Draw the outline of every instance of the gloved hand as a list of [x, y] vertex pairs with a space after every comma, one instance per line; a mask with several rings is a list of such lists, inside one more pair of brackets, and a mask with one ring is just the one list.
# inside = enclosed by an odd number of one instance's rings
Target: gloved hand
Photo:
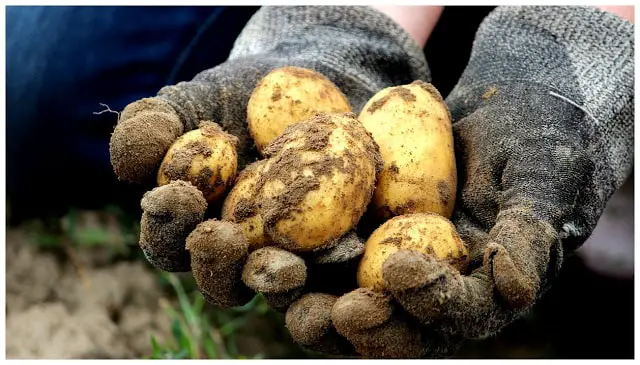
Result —
[[573, 7], [500, 7], [487, 17], [478, 30], [469, 64], [456, 87], [446, 100], [453, 116], [460, 186], [453, 222], [470, 251], [471, 260], [468, 271], [461, 274], [445, 264], [417, 252], [400, 251], [389, 257], [383, 265], [383, 276], [390, 293], [385, 294], [359, 289], [340, 297], [333, 307], [331, 318], [338, 332], [348, 338], [358, 352], [366, 357], [435, 357], [451, 355], [464, 339], [492, 335], [530, 309], [553, 283], [565, 257], [579, 247], [592, 232], [609, 198], [630, 174], [633, 157], [634, 47], [633, 26], [614, 15], [593, 8]]
[[[422, 51], [405, 31], [388, 17], [369, 7], [264, 7], [254, 15], [237, 40], [227, 62], [197, 75], [193, 80], [162, 88], [157, 96], [133, 102], [123, 110], [111, 139], [110, 152], [114, 171], [121, 180], [148, 185], [154, 182], [160, 163], [171, 144], [182, 134], [197, 127], [201, 120], [213, 121], [238, 138], [239, 171], [256, 159], [257, 153], [247, 129], [246, 108], [251, 93], [259, 80], [273, 69], [284, 66], [295, 66], [313, 69], [328, 77], [347, 97], [354, 111], [360, 110], [373, 94], [388, 86], [429, 79], [429, 72]], [[307, 292], [323, 293], [312, 304], [325, 317], [305, 315], [297, 318], [289, 316], [288, 326], [293, 332], [304, 334], [305, 338], [298, 336], [299, 344], [326, 352], [350, 353], [350, 345], [328, 325], [331, 301], [349, 289], [339, 290], [341, 282], [344, 288], [353, 288], [355, 280], [344, 280], [340, 274], [352, 269], [362, 249], [362, 241], [350, 234], [329, 250], [302, 257], [276, 248], [265, 248], [250, 252], [246, 241], [236, 228], [219, 221], [202, 221], [208, 206], [196, 188], [186, 183], [171, 183], [147, 192], [141, 202], [144, 213], [142, 218], [140, 244], [148, 260], [157, 268], [168, 271], [192, 271], [204, 296], [217, 306], [234, 306], [243, 304], [257, 292], [263, 293], [274, 308], [285, 312], [291, 302]]]

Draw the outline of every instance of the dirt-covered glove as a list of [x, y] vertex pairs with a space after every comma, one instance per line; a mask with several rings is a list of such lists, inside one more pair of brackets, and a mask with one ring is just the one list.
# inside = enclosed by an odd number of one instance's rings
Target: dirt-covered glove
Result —
[[400, 251], [389, 257], [383, 265], [383, 276], [390, 293], [385, 296], [361, 288], [340, 298], [333, 308], [332, 320], [338, 331], [352, 342], [359, 353], [371, 357], [436, 357], [451, 354], [463, 339], [492, 335], [531, 308], [552, 284], [565, 257], [579, 247], [592, 232], [609, 198], [631, 173], [633, 156], [634, 52], [633, 25], [612, 14], [588, 7], [499, 7], [484, 20], [477, 33], [468, 67], [447, 100], [453, 117], [460, 185], [453, 220], [459, 233], [469, 248], [471, 260], [468, 272], [460, 274], [451, 267], [421, 253]]
[[[388, 86], [429, 79], [429, 71], [422, 51], [405, 31], [391, 19], [371, 8], [363, 7], [264, 7], [257, 12], [242, 31], [226, 63], [200, 73], [191, 80], [162, 88], [156, 96], [131, 103], [122, 112], [111, 139], [110, 152], [114, 171], [121, 180], [148, 185], [153, 184], [162, 160], [172, 143], [185, 132], [195, 129], [201, 121], [213, 121], [237, 138], [238, 171], [256, 159], [257, 153], [247, 128], [246, 115], [249, 98], [259, 80], [273, 69], [285, 66], [297, 66], [318, 71], [329, 79], [346, 95], [353, 110], [358, 111], [374, 93]], [[203, 219], [207, 214], [207, 203], [197, 189], [187, 182], [175, 181], [148, 191], [141, 202], [143, 210], [140, 245], [148, 260], [157, 268], [171, 272], [192, 271], [204, 296], [212, 303], [219, 306], [237, 306], [246, 302], [257, 292], [263, 293], [274, 308], [284, 311], [293, 300], [310, 291], [325, 293], [317, 304], [326, 310], [327, 298], [346, 292], [335, 288], [354, 286], [355, 278], [347, 280], [339, 274], [352, 267], [355, 259], [362, 251], [362, 241], [350, 234], [330, 250], [304, 258], [281, 249], [269, 247], [250, 252], [247, 241], [236, 227], [227, 222]], [[291, 331], [305, 335], [299, 342], [308, 347], [328, 352], [345, 352], [342, 347], [346, 342], [326, 335], [335, 331], [318, 317], [302, 316], [298, 322], [288, 322]], [[323, 319], [328, 320], [329, 312], [325, 311]]]

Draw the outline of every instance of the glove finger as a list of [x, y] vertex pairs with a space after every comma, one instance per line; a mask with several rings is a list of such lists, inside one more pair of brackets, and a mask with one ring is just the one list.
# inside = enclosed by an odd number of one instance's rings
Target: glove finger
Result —
[[[459, 208], [469, 213], [489, 234], [483, 255], [484, 264], [505, 304], [515, 309], [528, 307], [559, 268], [562, 255], [558, 232], [562, 232], [564, 246], [574, 248], [587, 233], [586, 229], [590, 224], [584, 221], [582, 212], [576, 210], [585, 199], [580, 193], [584, 188], [584, 182], [595, 167], [581, 139], [572, 133], [559, 132], [557, 128], [548, 128], [543, 131], [535, 130], [516, 138], [512, 132], [532, 123], [528, 120], [533, 114], [522, 112], [534, 104], [520, 105], [522, 109], [516, 113], [506, 100], [491, 103], [467, 116], [455, 127], [465, 183], [461, 193]], [[572, 114], [568, 111], [562, 112], [567, 106], [556, 100], [546, 100], [554, 106], [546, 106], [539, 116], [540, 124], [557, 125], [556, 119]], [[501, 143], [481, 143], [487, 139]], [[471, 240], [469, 245], [477, 245]]]
[[166, 185], [158, 187], [144, 194], [141, 200], [141, 207], [143, 211], [141, 222], [139, 244], [147, 260], [155, 267], [161, 270], [172, 272], [187, 272], [191, 270], [191, 265], [189, 253], [185, 248], [185, 244], [188, 234], [203, 220], [207, 204], [202, 192], [188, 182], [175, 181]]
[[109, 148], [111, 163], [119, 179], [139, 184], [145, 184], [153, 182], [157, 171], [161, 164], [162, 160], [172, 144], [184, 131], [184, 126], [176, 112], [168, 102], [160, 98], [146, 98], [134, 102], [125, 107], [111, 136]]
[[401, 250], [391, 255], [383, 264], [383, 276], [386, 286], [406, 311], [417, 318], [421, 322], [445, 333], [449, 333], [468, 338], [482, 336], [493, 333], [500, 328], [511, 319], [511, 312], [507, 311], [496, 302], [493, 289], [493, 282], [481, 266], [469, 276], [465, 276], [448, 264], [424, 253], [408, 250]]
[[[519, 141], [520, 149], [512, 151], [501, 174], [501, 204], [495, 222], [489, 234], [489, 242], [485, 252], [484, 263], [494, 282], [498, 291], [507, 304], [514, 308], [527, 308], [537, 297], [546, 283], [552, 279], [559, 267], [562, 255], [558, 232], [563, 232], [569, 247], [585, 233], [584, 222], [576, 222], [576, 203], [580, 198], [579, 193], [583, 188], [583, 182], [593, 166], [590, 158], [580, 146], [580, 142], [570, 135], [549, 131], [549, 135], [524, 138]], [[539, 149], [540, 138], [544, 138], [545, 148]]]
[[245, 305], [256, 294], [245, 286], [241, 279], [242, 269], [247, 258], [249, 245], [239, 226], [230, 222], [211, 219], [199, 224], [188, 236], [186, 242], [186, 249], [190, 252], [191, 262], [191, 267], [197, 286], [209, 303], [222, 308]]
[[332, 323], [331, 318], [331, 313], [333, 306], [338, 298], [337, 296], [321, 293], [308, 293], [301, 297], [290, 306], [286, 312], [285, 319], [285, 324], [295, 342], [311, 350], [325, 354], [334, 355], [353, 356], [355, 353], [352, 345], [343, 337], [339, 335]]
[[307, 278], [307, 267], [303, 259], [296, 255], [288, 251], [278, 248], [269, 246], [253, 251], [248, 257], [242, 271], [242, 281], [250, 288], [256, 292], [262, 293], [270, 306], [274, 309], [280, 311], [284, 311], [294, 301], [301, 295]]
[[422, 356], [425, 350], [417, 323], [398, 314], [395, 314], [389, 297], [383, 294], [360, 288], [338, 298], [332, 309], [331, 318], [338, 333], [348, 339], [360, 355], [369, 358], [417, 358]]
[[490, 241], [486, 248], [484, 258], [485, 271], [489, 274], [500, 296], [509, 307], [517, 309], [525, 308], [531, 305], [542, 291], [543, 280], [547, 280], [556, 274], [552, 272], [559, 266], [561, 251], [557, 233], [550, 224], [521, 213], [502, 211], [496, 224], [489, 234]]

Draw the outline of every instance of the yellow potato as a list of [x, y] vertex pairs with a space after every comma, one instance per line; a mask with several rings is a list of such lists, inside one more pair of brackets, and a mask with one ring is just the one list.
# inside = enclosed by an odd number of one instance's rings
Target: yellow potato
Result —
[[165, 185], [174, 180], [188, 181], [200, 190], [209, 204], [216, 202], [232, 184], [237, 174], [238, 157], [236, 148], [238, 141], [236, 137], [223, 131], [221, 127], [212, 122], [202, 122], [197, 129], [192, 130], [179, 137], [172, 145], [167, 152], [158, 171], [157, 182], [159, 186]]
[[373, 213], [382, 221], [398, 215], [420, 212], [431, 212], [439, 214], [447, 218], [451, 216], [455, 202], [457, 181], [453, 139], [450, 113], [439, 92], [430, 84], [416, 80], [413, 84], [386, 88], [380, 91], [369, 100], [359, 115], [359, 119], [378, 144], [384, 164], [373, 199]]
[[221, 216], [223, 220], [237, 223], [240, 227], [248, 241], [250, 251], [272, 244], [272, 242], [269, 236], [265, 234], [263, 222], [260, 212], [258, 211], [258, 207], [256, 184], [267, 160], [260, 160], [246, 166], [239, 174], [236, 182], [226, 198], [223, 205]]
[[358, 121], [353, 113], [338, 114], [320, 114], [308, 120], [290, 126], [263, 151], [268, 158], [258, 184], [259, 198], [265, 230], [277, 245], [294, 252], [309, 251], [332, 244], [356, 225], [370, 202], [375, 186], [376, 174], [382, 166], [377, 146], [371, 137]]
[[434, 213], [416, 213], [405, 215], [397, 216], [386, 221], [372, 233], [365, 244], [365, 250], [357, 271], [357, 280], [360, 287], [367, 288], [378, 291], [385, 291], [385, 286], [382, 274], [382, 266], [385, 260], [394, 253], [401, 249], [418, 251], [449, 263], [460, 271], [464, 270], [468, 262], [468, 249], [459, 237], [453, 224], [446, 218]]
[[262, 79], [253, 91], [247, 106], [247, 116], [249, 131], [260, 153], [272, 141], [289, 125], [312, 117], [317, 113], [339, 113], [352, 111], [348, 100], [335, 84], [323, 75], [313, 70], [289, 66], [273, 70]]

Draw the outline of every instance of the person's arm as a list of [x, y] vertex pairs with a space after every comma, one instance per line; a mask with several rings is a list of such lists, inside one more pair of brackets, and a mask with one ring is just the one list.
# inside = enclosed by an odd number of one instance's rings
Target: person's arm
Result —
[[616, 14], [617, 15], [633, 24], [634, 24], [634, 6], [597, 6], [599, 9]]
[[444, 8], [443, 6], [385, 6], [373, 5], [372, 7], [387, 15], [394, 20], [407, 31], [419, 46], [423, 48], [437, 23]]

